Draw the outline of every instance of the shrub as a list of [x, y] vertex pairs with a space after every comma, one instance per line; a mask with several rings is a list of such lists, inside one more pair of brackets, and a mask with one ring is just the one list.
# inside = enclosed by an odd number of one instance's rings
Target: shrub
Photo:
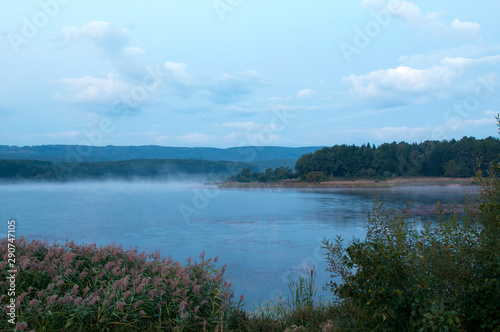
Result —
[[500, 206], [499, 166], [493, 164], [487, 178], [479, 171], [475, 177], [480, 190], [477, 207], [467, 198], [463, 213], [445, 217], [438, 203], [439, 225], [420, 227], [410, 219], [406, 212], [400, 213], [388, 210], [379, 202], [370, 215], [366, 238], [362, 241], [356, 238], [346, 246], [340, 237], [333, 242], [324, 241], [328, 268], [332, 278], [328, 286], [344, 305], [362, 313], [363, 320], [356, 323], [353, 329], [370, 330], [374, 329], [390, 331], [401, 330], [448, 330], [452, 331], [469, 330], [493, 330], [500, 327], [500, 257], [499, 242]]

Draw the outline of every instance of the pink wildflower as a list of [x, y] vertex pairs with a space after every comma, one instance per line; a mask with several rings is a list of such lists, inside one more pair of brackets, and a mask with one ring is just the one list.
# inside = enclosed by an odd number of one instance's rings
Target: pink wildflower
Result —
[[136, 309], [144, 302], [141, 300], [137, 302], [133, 305], [133, 309]]
[[59, 295], [53, 295], [48, 297], [47, 296], [47, 301], [49, 305], [53, 305], [58, 296]]
[[16, 326], [15, 327], [16, 330], [21, 331], [25, 331], [25, 330], [28, 326], [29, 325], [25, 322], [17, 322]]
[[41, 302], [35, 299], [34, 299], [30, 301], [29, 304], [30, 307], [34, 307], [39, 306], [37, 305]]
[[118, 302], [116, 305], [117, 310], [122, 310], [122, 307], [123, 309], [126, 305], [126, 304], [125, 302]]

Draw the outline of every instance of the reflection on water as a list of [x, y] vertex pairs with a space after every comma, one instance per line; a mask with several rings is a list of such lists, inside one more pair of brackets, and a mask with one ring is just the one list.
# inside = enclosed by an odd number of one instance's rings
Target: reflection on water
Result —
[[[412, 201], [412, 212], [417, 220], [432, 220], [436, 201], [451, 205], [464, 202], [464, 194], [475, 194], [475, 187], [408, 187], [364, 189], [241, 190], [237, 189], [213, 190], [207, 201], [195, 201], [203, 188], [195, 184], [135, 183], [90, 183], [23, 185], [0, 185], [0, 211], [2, 219], [16, 218], [18, 235], [63, 242], [67, 239], [80, 243], [96, 243], [103, 245], [114, 242], [123, 244], [124, 248], [136, 245], [140, 250], [153, 251], [157, 249], [181, 262], [192, 256], [196, 258], [204, 250], [209, 258], [219, 256], [219, 263], [228, 265], [226, 276], [234, 285], [237, 295], [244, 294], [249, 308], [282, 295], [286, 298], [288, 277], [304, 273], [306, 267], [318, 269], [318, 280], [322, 285], [328, 280], [321, 248], [321, 240], [339, 235], [349, 240], [353, 237], [363, 237], [368, 213], [373, 207], [377, 195], [388, 208], [403, 209], [408, 201]], [[196, 207], [187, 222], [180, 210], [181, 206]], [[329, 293], [319, 290], [322, 296], [327, 297]]]

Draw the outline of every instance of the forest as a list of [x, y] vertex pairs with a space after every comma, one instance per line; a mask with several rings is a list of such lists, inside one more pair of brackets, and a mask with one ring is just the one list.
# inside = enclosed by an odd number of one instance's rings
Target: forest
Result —
[[480, 161], [482, 169], [487, 169], [490, 163], [498, 163], [500, 159], [500, 142], [498, 138], [489, 137], [485, 139], [476, 139], [472, 137], [464, 137], [460, 140], [426, 141], [418, 144], [414, 143], [399, 142], [385, 143], [378, 146], [368, 144], [360, 146], [350, 145], [336, 145], [330, 148], [326, 147], [311, 153], [302, 155], [294, 166], [298, 176], [305, 180], [308, 174], [316, 174], [320, 172], [326, 178], [378, 178], [401, 177], [440, 177], [444, 176], [457, 177], [473, 177], [478, 163]]
[[222, 161], [192, 160], [180, 160], [138, 159], [134, 160], [91, 162], [56, 162], [32, 160], [0, 160], [0, 180], [38, 180], [59, 181], [97, 179], [112, 179], [159, 178], [164, 179], [177, 178], [185, 176], [211, 176], [214, 180], [224, 179], [229, 175], [238, 173], [243, 169], [257, 170], [256, 166], [251, 165], [247, 163]]

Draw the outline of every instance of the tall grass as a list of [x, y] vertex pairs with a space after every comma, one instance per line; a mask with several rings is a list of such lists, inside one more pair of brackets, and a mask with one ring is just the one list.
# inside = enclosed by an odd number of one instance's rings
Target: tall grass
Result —
[[[226, 321], [230, 311], [238, 310], [239, 306], [233, 302], [234, 293], [224, 277], [225, 265], [220, 271], [215, 268], [212, 260], [201, 255], [198, 264], [188, 260], [185, 267], [169, 258], [162, 258], [158, 251], [151, 254], [140, 253], [135, 249], [125, 250], [114, 244], [99, 248], [95, 245], [77, 245], [72, 241], [63, 245], [37, 241], [31, 241], [21, 238], [16, 243], [18, 268], [19, 272], [16, 279], [16, 290], [17, 330], [60, 331], [212, 331], [216, 328], [222, 328], [221, 321]], [[7, 311], [8, 292], [7, 275], [7, 242], [4, 238], [0, 243], [0, 304], [0, 331], [12, 330], [14, 326], [8, 322]]]

